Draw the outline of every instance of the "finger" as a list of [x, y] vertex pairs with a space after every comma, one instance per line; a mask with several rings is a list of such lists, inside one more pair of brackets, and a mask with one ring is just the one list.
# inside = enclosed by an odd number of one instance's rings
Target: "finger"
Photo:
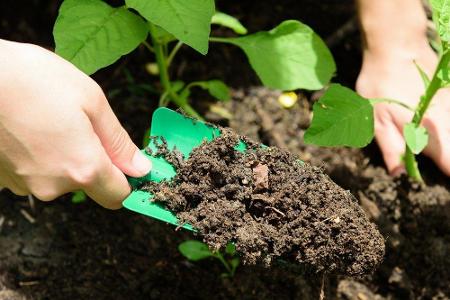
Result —
[[[448, 124], [436, 124], [434, 119], [425, 118], [423, 122], [423, 126], [426, 127], [429, 134], [429, 139], [428, 144], [424, 151], [424, 154], [430, 157], [447, 176], [450, 176], [450, 129]], [[447, 120], [445, 118], [441, 120]]]
[[87, 114], [91, 122], [94, 129], [107, 153], [114, 165], [118, 167], [123, 173], [133, 177], [140, 177], [148, 174], [151, 168], [151, 162], [139, 150], [137, 146], [133, 143], [128, 134], [122, 126], [113, 112], [106, 99], [101, 92], [100, 99], [95, 108], [88, 109]]
[[[443, 142], [441, 145], [440, 150], [438, 155], [434, 156], [431, 157], [442, 171], [442, 172], [448, 176], [450, 176], [450, 144], [448, 143]], [[446, 135], [446, 140], [449, 141], [450, 139], [450, 134]]]
[[122, 201], [130, 194], [131, 189], [125, 176], [119, 168], [112, 163], [107, 154], [103, 150], [103, 154], [95, 156], [98, 158], [96, 163], [91, 165], [92, 169], [88, 170], [84, 177], [84, 180], [81, 180], [82, 184], [80, 188], [84, 190], [88, 196], [105, 208], [114, 209], [118, 209], [122, 207]]
[[7, 176], [7, 178], [0, 178], [0, 191], [5, 188], [9, 190], [14, 194], [20, 196], [25, 196], [29, 194], [29, 193], [28, 189], [17, 181], [12, 178], [12, 176]]
[[400, 173], [404, 172], [404, 166], [402, 160], [402, 156], [404, 152], [405, 148], [405, 143], [402, 134], [399, 130], [395, 123], [388, 120], [384, 120], [382, 121], [376, 122], [375, 129], [375, 134], [376, 140], [381, 150], [383, 157], [385, 163], [389, 173], [395, 176], [400, 174]]
[[5, 187], [8, 189], [14, 194], [18, 196], [28, 196], [26, 195], [30, 194], [28, 190], [17, 185], [12, 184]]

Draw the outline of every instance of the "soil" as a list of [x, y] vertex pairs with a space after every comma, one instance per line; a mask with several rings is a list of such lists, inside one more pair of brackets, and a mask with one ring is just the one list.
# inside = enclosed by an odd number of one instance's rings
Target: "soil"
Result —
[[[359, 198], [360, 203], [370, 217], [378, 226], [386, 240], [386, 254], [384, 262], [373, 276], [355, 284], [351, 281], [339, 281], [338, 286], [338, 294], [345, 299], [355, 299], [358, 294], [369, 295], [367, 299], [401, 298], [418, 299], [450, 299], [450, 293], [450, 210], [450, 196], [448, 180], [430, 161], [421, 157], [419, 162], [426, 178], [426, 184], [411, 183], [405, 175], [395, 178], [388, 175], [381, 164], [380, 155], [377, 148], [372, 145], [363, 152], [357, 149], [341, 148], [321, 148], [303, 144], [301, 137], [310, 122], [310, 102], [301, 100], [291, 109], [283, 109], [277, 100], [280, 93], [262, 88], [253, 88], [245, 91], [237, 91], [234, 101], [225, 106], [236, 116], [230, 123], [234, 130], [270, 145], [278, 145], [287, 149], [309, 163], [322, 166], [334, 181], [344, 188], [348, 189]], [[342, 291], [349, 288], [356, 289], [358, 293], [351, 293]], [[261, 110], [261, 99], [264, 99], [264, 111]], [[266, 130], [267, 123], [271, 124], [270, 131]], [[354, 296], [345, 296], [346, 292]], [[372, 290], [369, 294], [364, 290]]]
[[[31, 202], [3, 190], [0, 194], [0, 299], [275, 299], [318, 299], [321, 285], [321, 276], [313, 273], [306, 276], [294, 265], [274, 265], [269, 269], [259, 266], [239, 266], [234, 279], [221, 277], [222, 266], [213, 260], [191, 263], [181, 256], [177, 249], [178, 243], [194, 237], [189, 233], [125, 210], [111, 211], [103, 209], [91, 201], [74, 206], [67, 196], [51, 203]], [[450, 299], [450, 181], [426, 159], [421, 158], [420, 162], [427, 186], [412, 184], [405, 178], [394, 178], [386, 174], [376, 144], [362, 150], [343, 148], [319, 148], [303, 144], [302, 135], [310, 120], [310, 105], [316, 95], [301, 95], [301, 100], [288, 111], [277, 103], [278, 92], [250, 87], [259, 83], [241, 51], [232, 47], [214, 44], [205, 58], [184, 47], [174, 64], [171, 76], [191, 81], [209, 78], [222, 78], [234, 88], [233, 100], [224, 107], [235, 114], [232, 120], [207, 112], [209, 120], [231, 126], [234, 130], [255, 140], [290, 151], [312, 165], [322, 167], [332, 180], [353, 194], [379, 229], [386, 242], [386, 253], [383, 262], [373, 275], [358, 278], [330, 275], [324, 284], [326, 299]], [[299, 18], [327, 39], [341, 26], [353, 17], [353, 1], [319, 0], [303, 0], [227, 1], [217, 0], [217, 7], [236, 16], [253, 31], [272, 28], [281, 19]], [[143, 65], [149, 59], [144, 49], [139, 49], [114, 65], [99, 72], [94, 76], [108, 95], [114, 110], [138, 146], [150, 122], [149, 117], [157, 102], [157, 95], [141, 88], [139, 84], [156, 83], [156, 78], [149, 78]], [[60, 0], [42, 0], [21, 1], [3, 0], [0, 5], [0, 33], [2, 38], [35, 43], [52, 49], [51, 30]], [[355, 28], [331, 48], [339, 69], [334, 81], [352, 87], [358, 73], [361, 55], [358, 32]], [[194, 95], [199, 100], [205, 95]], [[125, 75], [127, 69], [133, 78]]]
[[[269, 267], [274, 259], [280, 258], [285, 261], [302, 265], [308, 270], [315, 272], [337, 273], [345, 275], [362, 275], [373, 272], [380, 263], [384, 255], [384, 240], [373, 224], [368, 219], [354, 197], [331, 181], [320, 169], [301, 162], [298, 157], [274, 147], [264, 148], [245, 137], [239, 136], [229, 129], [221, 128], [221, 135], [209, 143], [204, 142], [194, 149], [187, 160], [167, 159], [174, 162], [177, 173], [173, 180], [155, 184], [150, 182], [144, 189], [154, 193], [155, 197], [151, 200], [165, 203], [171, 210], [177, 213], [181, 223], [188, 223], [194, 226], [213, 251], [223, 250], [230, 241], [234, 243], [245, 264], [262, 263]], [[245, 141], [248, 149], [244, 153], [234, 150], [240, 141]], [[171, 156], [180, 157], [181, 153], [168, 153], [166, 149], [160, 152], [167, 158]]]

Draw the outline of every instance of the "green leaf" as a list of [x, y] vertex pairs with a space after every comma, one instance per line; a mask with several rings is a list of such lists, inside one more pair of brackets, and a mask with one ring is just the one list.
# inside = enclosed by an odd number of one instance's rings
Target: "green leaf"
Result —
[[189, 87], [185, 87], [187, 88], [184, 88], [181, 92], [179, 96], [180, 96], [180, 100], [184, 103], [187, 103], [187, 101], [189, 97], [191, 92], [190, 91]]
[[122, 56], [132, 51], [146, 38], [148, 31], [147, 25], [142, 18], [124, 8], [114, 8], [99, 0], [65, 0], [60, 8], [58, 17], [55, 24], [53, 32], [56, 46], [56, 53], [71, 62], [76, 66], [87, 74], [91, 74], [102, 68], [112, 64]]
[[210, 31], [211, 20], [215, 10], [214, 0], [126, 0], [127, 6], [136, 10], [145, 18], [152, 23], [161, 27], [184, 43], [190, 46], [202, 54], [206, 54], [208, 50], [208, 42]]
[[433, 14], [433, 20], [435, 23], [437, 31], [442, 41], [447, 43], [450, 42], [450, 0], [431, 0], [430, 3], [432, 8]]
[[168, 44], [168, 43], [176, 40], [176, 39], [173, 35], [162, 28], [158, 26], [155, 26], [155, 38], [162, 44]]
[[86, 201], [87, 199], [87, 198], [86, 194], [82, 191], [76, 191], [72, 193], [71, 202], [75, 204], [78, 204]]
[[202, 242], [194, 240], [187, 240], [189, 241], [182, 242], [178, 247], [180, 253], [188, 259], [192, 261], [196, 261], [204, 259], [213, 256], [212, 252], [211, 252], [206, 244]]
[[226, 101], [230, 100], [231, 95], [228, 86], [223, 82], [219, 80], [212, 80], [204, 82], [205, 84], [204, 88], [207, 89], [210, 94], [217, 99], [222, 101]]
[[177, 92], [181, 90], [185, 85], [186, 84], [182, 81], [178, 80], [174, 81], [172, 81], [171, 84], [171, 89], [173, 92]]
[[314, 33], [312, 29], [298, 21], [292, 20], [288, 20], [283, 22], [275, 28], [267, 32], [260, 32], [243, 37], [225, 39], [221, 39], [221, 41], [234, 44], [242, 48], [248, 57], [251, 65], [262, 81], [265, 86], [272, 88], [284, 90], [292, 90], [301, 88], [311, 90], [316, 90], [320, 89], [329, 82], [335, 71], [335, 64], [332, 56], [329, 50], [319, 36]]
[[236, 247], [234, 243], [228, 243], [225, 249], [225, 253], [231, 256], [234, 256], [236, 252]]
[[430, 82], [430, 80], [428, 76], [422, 68], [414, 61], [414, 63], [421, 77], [424, 84], [424, 88], [427, 89]]
[[232, 16], [221, 12], [217, 12], [213, 15], [212, 20], [212, 24], [215, 24], [223, 26], [231, 29], [236, 33], [242, 35], [243, 35], [247, 34], [247, 30], [239, 21], [239, 20]]
[[305, 143], [323, 146], [340, 146], [363, 147], [367, 145], [373, 138], [374, 134], [374, 125], [373, 108], [368, 100], [360, 96], [351, 90], [338, 84], [332, 84], [325, 93], [313, 107], [313, 118], [312, 123], [305, 133], [304, 137]]
[[406, 142], [411, 151], [415, 154], [418, 154], [427, 146], [429, 137], [426, 128], [425, 128], [421, 126], [417, 127], [414, 123], [406, 123], [403, 129], [403, 134]]
[[227, 85], [221, 81], [217, 80], [213, 79], [215, 80], [203, 81], [196, 81], [189, 84], [188, 84], [186, 88], [182, 91], [180, 96], [187, 99], [187, 98], [190, 94], [190, 88], [196, 86], [200, 87], [206, 90], [214, 97], [219, 100], [223, 101], [227, 101], [230, 99], [231, 95], [230, 91]]

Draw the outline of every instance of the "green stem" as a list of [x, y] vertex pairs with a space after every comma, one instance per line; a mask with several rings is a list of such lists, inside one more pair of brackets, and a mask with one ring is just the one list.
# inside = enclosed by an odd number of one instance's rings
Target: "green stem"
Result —
[[181, 99], [177, 93], [172, 90], [170, 79], [168, 72], [168, 67], [166, 58], [164, 54], [164, 47], [156, 38], [154, 25], [151, 22], [149, 25], [149, 29], [151, 37], [156, 60], [159, 69], [160, 79], [162, 85], [165, 93], [167, 93], [171, 100], [184, 111], [189, 115], [198, 119], [203, 120], [203, 118], [188, 104], [186, 100]]
[[224, 266], [230, 275], [232, 275], [232, 271], [230, 267], [226, 261], [221, 253], [215, 253], [214, 256], [221, 261]]
[[155, 52], [153, 48], [147, 41], [144, 41], [142, 42], [145, 47], [151, 52], [153, 53]]
[[[421, 98], [411, 122], [418, 126], [419, 126], [433, 98], [436, 93], [442, 86], [442, 81], [438, 75], [440, 71], [447, 67], [450, 60], [450, 52], [445, 52], [441, 57], [431, 80], [424, 94]], [[417, 181], [422, 182], [423, 180], [418, 167], [417, 161], [414, 154], [406, 144], [404, 159], [406, 171], [411, 178]]]
[[384, 98], [372, 98], [368, 101], [373, 105], [380, 103], [396, 104], [412, 112], [415, 112], [415, 109], [412, 107], [400, 101], [394, 99]]
[[178, 51], [181, 47], [184, 44], [180, 41], [177, 42], [177, 43], [171, 51], [167, 59], [167, 66], [169, 67], [174, 58]]
[[210, 36], [209, 41], [214, 42], [228, 43], [232, 43], [231, 39], [229, 38], [215, 37], [211, 37]]

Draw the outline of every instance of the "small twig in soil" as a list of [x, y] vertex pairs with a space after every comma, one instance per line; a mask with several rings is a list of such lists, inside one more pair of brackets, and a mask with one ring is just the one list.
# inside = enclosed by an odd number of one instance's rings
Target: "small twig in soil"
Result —
[[31, 286], [36, 285], [40, 283], [40, 282], [36, 280], [34, 281], [20, 281], [19, 284], [21, 286]]
[[182, 227], [187, 223], [183, 223], [179, 225], [175, 228], [175, 231], [180, 231], [178, 230], [182, 229]]
[[325, 284], [325, 273], [323, 273], [322, 276], [321, 281], [321, 285], [319, 297], [319, 300], [324, 300], [325, 298], [324, 286]]
[[29, 213], [24, 209], [20, 209], [20, 213], [23, 215], [26, 220], [32, 224], [36, 223], [36, 219]]
[[2, 232], [3, 226], [5, 222], [6, 218], [4, 216], [0, 216], [0, 233]]
[[35, 208], [35, 200], [33, 196], [34, 195], [29, 194], [28, 197], [28, 201], [30, 208], [33, 213], [35, 213], [36, 209]]
[[277, 213], [283, 216], [284, 217], [286, 217], [286, 215], [282, 212], [276, 208], [271, 206], [267, 207], [270, 209], [271, 209]]

